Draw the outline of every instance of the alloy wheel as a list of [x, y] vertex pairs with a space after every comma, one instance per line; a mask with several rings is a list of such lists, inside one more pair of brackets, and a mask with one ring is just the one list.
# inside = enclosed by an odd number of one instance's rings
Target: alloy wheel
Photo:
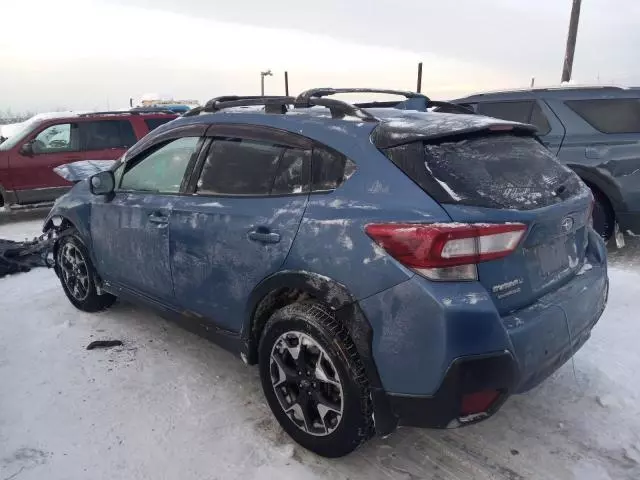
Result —
[[65, 243], [62, 248], [59, 259], [59, 265], [63, 280], [69, 292], [75, 300], [82, 301], [86, 299], [89, 293], [89, 273], [87, 264], [82, 254], [76, 246], [71, 243]]
[[325, 436], [331, 434], [340, 424], [343, 413], [343, 388], [336, 368], [324, 349], [311, 337], [301, 332], [290, 331], [281, 335], [273, 345], [270, 358], [270, 375], [273, 388], [281, 406], [292, 422], [303, 431], [314, 436]]

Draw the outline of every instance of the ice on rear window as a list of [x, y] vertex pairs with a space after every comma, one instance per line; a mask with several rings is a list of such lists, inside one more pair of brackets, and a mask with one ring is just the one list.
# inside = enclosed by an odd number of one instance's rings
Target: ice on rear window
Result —
[[561, 165], [549, 151], [532, 137], [494, 134], [438, 144], [417, 142], [388, 149], [384, 152], [393, 162], [429, 194], [441, 203], [455, 203], [492, 208], [503, 208], [527, 210], [550, 205], [580, 193], [586, 188], [572, 171]]

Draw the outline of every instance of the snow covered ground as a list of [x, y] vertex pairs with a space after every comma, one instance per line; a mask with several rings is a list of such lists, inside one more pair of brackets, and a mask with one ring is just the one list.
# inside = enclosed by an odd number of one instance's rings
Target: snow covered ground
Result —
[[[335, 460], [322, 459], [294, 445], [273, 419], [261, 393], [257, 372], [223, 350], [138, 307], [120, 303], [102, 314], [85, 314], [75, 310], [65, 298], [53, 271], [43, 269], [0, 279], [0, 480], [131, 479], [313, 479], [317, 478], [348, 479], [631, 479], [640, 479], [640, 323], [637, 318], [640, 307], [640, 250], [612, 256], [610, 305], [584, 348], [552, 377], [528, 394], [511, 398], [497, 415], [481, 424], [450, 431], [401, 429], [387, 439], [376, 439], [346, 458]], [[40, 219], [0, 224], [0, 238], [29, 238], [39, 233]], [[94, 339], [122, 339], [125, 345], [113, 349], [86, 351], [85, 346]]]

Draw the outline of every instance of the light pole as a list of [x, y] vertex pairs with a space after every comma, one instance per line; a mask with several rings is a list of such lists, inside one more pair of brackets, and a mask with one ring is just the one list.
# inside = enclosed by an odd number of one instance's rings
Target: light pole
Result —
[[578, 27], [581, 4], [581, 0], [573, 0], [568, 35], [562, 73], [561, 82], [568, 82], [571, 80], [573, 63]]
[[265, 76], [273, 76], [273, 75], [270, 69], [262, 72], [261, 73], [261, 96], [264, 96], [265, 93], [264, 88]]

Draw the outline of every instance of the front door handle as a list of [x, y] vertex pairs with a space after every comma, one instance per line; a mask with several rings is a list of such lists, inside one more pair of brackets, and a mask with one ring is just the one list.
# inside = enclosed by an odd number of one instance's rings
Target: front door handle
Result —
[[158, 213], [153, 213], [148, 216], [148, 221], [151, 223], [159, 225], [164, 225], [168, 224], [168, 217]]
[[248, 238], [251, 240], [263, 243], [277, 243], [281, 240], [280, 234], [273, 232], [257, 230], [253, 230], [248, 233]]

